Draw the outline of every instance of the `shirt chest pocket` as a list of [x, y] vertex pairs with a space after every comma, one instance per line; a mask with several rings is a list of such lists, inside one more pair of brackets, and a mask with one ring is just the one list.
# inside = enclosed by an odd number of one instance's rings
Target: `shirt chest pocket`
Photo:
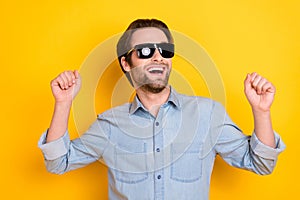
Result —
[[200, 157], [201, 145], [199, 144], [194, 144], [189, 146], [185, 143], [173, 143], [171, 147], [171, 159], [172, 161], [170, 173], [170, 178], [175, 181], [190, 183], [190, 182], [194, 182], [200, 179], [202, 175], [202, 160]]
[[121, 182], [124, 183], [132, 184], [139, 183], [146, 180], [148, 177], [147, 166], [147, 162], [146, 157], [147, 159], [146, 150], [146, 145], [147, 144], [143, 143], [139, 145], [135, 145], [135, 149], [129, 149], [129, 150], [124, 148], [118, 147], [115, 148], [115, 153], [114, 157], [115, 161], [115, 176], [116, 180]]

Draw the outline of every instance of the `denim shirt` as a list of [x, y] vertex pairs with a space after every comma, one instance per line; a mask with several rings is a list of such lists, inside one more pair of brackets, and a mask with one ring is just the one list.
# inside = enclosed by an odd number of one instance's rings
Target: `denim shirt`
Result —
[[269, 147], [260, 142], [254, 133], [250, 136], [244, 135], [238, 127], [229, 118], [221, 104], [207, 98], [179, 94], [172, 88], [167, 102], [160, 107], [157, 117], [152, 116], [136, 96], [133, 102], [109, 110], [99, 115], [96, 120], [85, 133], [78, 138], [71, 141], [67, 131], [61, 139], [45, 144], [47, 132], [43, 134], [39, 142], [39, 146], [44, 154], [47, 170], [53, 173], [61, 174], [100, 160], [108, 166], [109, 194], [109, 199], [114, 200], [128, 199], [133, 200], [169, 200], [178, 199], [193, 200], [197, 199], [204, 200], [209, 198], [210, 179], [216, 155], [220, 155], [229, 165], [252, 171], [258, 174], [268, 174], [272, 172], [275, 166], [279, 153], [283, 151], [285, 147], [278, 134], [274, 132], [276, 140], [276, 148]]

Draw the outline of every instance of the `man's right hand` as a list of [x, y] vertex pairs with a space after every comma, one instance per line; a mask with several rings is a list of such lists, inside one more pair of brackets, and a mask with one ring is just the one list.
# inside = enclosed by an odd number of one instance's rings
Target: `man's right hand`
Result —
[[79, 73], [76, 69], [75, 71], [65, 71], [58, 75], [56, 78], [51, 81], [51, 85], [52, 93], [55, 99], [56, 103], [61, 103], [72, 102], [74, 98], [75, 98], [79, 91], [81, 86], [81, 78]]

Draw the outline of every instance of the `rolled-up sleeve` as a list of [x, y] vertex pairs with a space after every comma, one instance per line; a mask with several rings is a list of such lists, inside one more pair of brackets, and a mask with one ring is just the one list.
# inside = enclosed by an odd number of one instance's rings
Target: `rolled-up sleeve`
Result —
[[53, 160], [58, 158], [66, 154], [67, 154], [69, 148], [70, 140], [68, 131], [66, 131], [64, 135], [60, 138], [54, 141], [47, 143], [46, 142], [46, 141], [48, 130], [44, 132], [40, 138], [39, 143], [38, 141], [38, 146], [41, 150], [46, 160]]
[[109, 124], [104, 120], [96, 120], [89, 128], [87, 131], [78, 138], [71, 140], [70, 139], [68, 131], [60, 138], [54, 141], [46, 143], [47, 131], [43, 133], [39, 141], [38, 140], [38, 145], [42, 152], [44, 156], [45, 163], [48, 171], [57, 174], [61, 174], [66, 172], [72, 170], [83, 167], [87, 165], [100, 159], [108, 143], [108, 138], [106, 134], [109, 132]]
[[233, 166], [255, 172], [255, 173], [263, 175], [270, 174], [274, 170], [279, 154], [285, 149], [285, 145], [278, 134], [274, 132], [276, 143], [276, 149], [264, 144], [259, 140], [254, 131], [251, 136], [249, 135], [245, 135], [241, 130], [230, 118], [222, 106], [216, 105], [215, 109], [218, 111], [215, 111], [215, 115], [220, 113], [225, 116], [223, 121], [219, 120], [221, 122], [219, 125], [215, 125], [214, 130], [217, 130], [218, 135], [217, 140], [215, 147], [216, 152], [229, 164]]
[[254, 131], [250, 140], [250, 145], [254, 153], [259, 156], [266, 159], [276, 160], [278, 156], [286, 147], [285, 145], [278, 134], [275, 132], [274, 132], [276, 147], [274, 148], [268, 146], [262, 143], [257, 137], [255, 133]]

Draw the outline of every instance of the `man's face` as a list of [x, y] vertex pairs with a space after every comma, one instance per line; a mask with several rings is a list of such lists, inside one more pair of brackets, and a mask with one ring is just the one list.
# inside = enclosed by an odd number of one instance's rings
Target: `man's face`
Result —
[[[168, 85], [168, 81], [172, 65], [171, 58], [163, 58], [157, 48], [152, 57], [145, 59], [138, 58], [136, 51], [133, 51], [131, 57], [131, 64], [127, 70], [130, 73], [135, 89], [140, 89], [148, 91], [154, 93], [159, 93]], [[133, 33], [131, 40], [131, 47], [134, 47], [135, 45], [147, 43], [168, 43], [168, 40], [164, 32], [157, 28], [150, 27], [148, 28], [143, 28], [138, 30]]]

